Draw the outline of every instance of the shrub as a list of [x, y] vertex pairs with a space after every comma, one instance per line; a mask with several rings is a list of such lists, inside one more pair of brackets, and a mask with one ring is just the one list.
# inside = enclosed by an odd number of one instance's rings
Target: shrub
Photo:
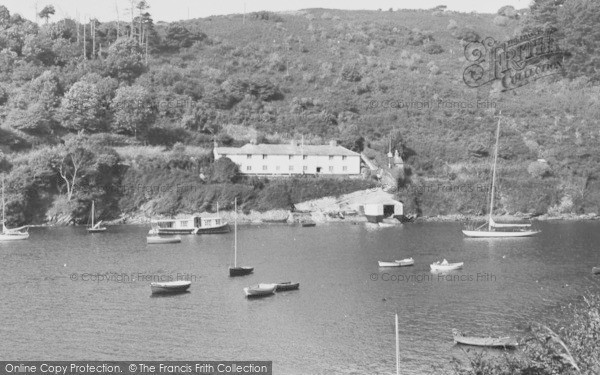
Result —
[[356, 64], [355, 64], [351, 66], [347, 65], [342, 68], [341, 74], [341, 78], [347, 81], [352, 82], [357, 82], [361, 80], [362, 76], [358, 69], [357, 70]]
[[500, 8], [497, 12], [497, 13], [499, 16], [503, 16], [509, 18], [517, 18], [518, 14], [514, 7], [509, 5], [508, 6], [504, 6]]
[[458, 40], [463, 40], [467, 42], [476, 42], [480, 40], [480, 37], [478, 33], [473, 30], [469, 28], [464, 28], [458, 32], [456, 36]]
[[498, 26], [502, 26], [503, 27], [507, 25], [509, 21], [509, 18], [504, 16], [496, 16], [493, 21], [494, 24]]
[[238, 176], [239, 168], [230, 158], [222, 157], [215, 161], [211, 167], [210, 176], [210, 181], [214, 183], [230, 183], [235, 182]]
[[432, 44], [428, 44], [424, 49], [425, 52], [429, 54], [439, 54], [443, 52], [443, 50], [442, 46], [436, 43], [430, 43]]
[[549, 176], [551, 174], [551, 170], [548, 164], [549, 163], [535, 161], [537, 162], [534, 162], [530, 163], [527, 169], [529, 173], [532, 177], [541, 178]]

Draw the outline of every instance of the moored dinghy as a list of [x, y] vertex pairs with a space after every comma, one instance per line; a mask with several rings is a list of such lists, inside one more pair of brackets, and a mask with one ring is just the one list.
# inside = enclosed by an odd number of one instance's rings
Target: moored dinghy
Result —
[[434, 271], [445, 271], [454, 270], [462, 268], [462, 267], [464, 263], [462, 262], [450, 263], [445, 259], [441, 262], [438, 261], [430, 265], [431, 270]]
[[600, 267], [593, 267], [592, 272], [594, 274], [600, 274]]
[[396, 267], [409, 266], [414, 265], [414, 261], [413, 258], [406, 258], [406, 259], [390, 261], [378, 261], [379, 267]]
[[180, 243], [181, 241], [181, 237], [179, 236], [168, 236], [150, 235], [152, 236], [147, 236], [147, 244], [163, 244]]
[[400, 260], [395, 260], [395, 262], [399, 263], [401, 267], [402, 266], [409, 266], [414, 265], [414, 260], [411, 256], [411, 258], [408, 258]]
[[161, 282], [153, 282], [150, 284], [153, 295], [154, 294], [181, 293], [186, 291], [191, 285], [191, 281], [180, 280], [175, 281]]
[[260, 284], [244, 288], [243, 290], [247, 298], [263, 297], [268, 296], [274, 294], [278, 284], [266, 284], [262, 283], [264, 284]]
[[487, 347], [494, 347], [513, 348], [519, 345], [518, 344], [517, 340], [510, 337], [482, 337], [464, 336], [461, 332], [456, 329], [452, 329], [453, 334], [454, 342], [458, 344]]
[[299, 283], [292, 283], [289, 281], [285, 282], [277, 283], [276, 286], [276, 291], [284, 291], [295, 290], [299, 289]]

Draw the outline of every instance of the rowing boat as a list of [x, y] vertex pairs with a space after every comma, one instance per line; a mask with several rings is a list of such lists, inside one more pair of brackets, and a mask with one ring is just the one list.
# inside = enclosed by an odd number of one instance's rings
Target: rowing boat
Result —
[[277, 283], [276, 290], [277, 292], [282, 291], [296, 290], [299, 289], [299, 283], [292, 283], [289, 281], [285, 282]]
[[414, 261], [413, 258], [406, 258], [406, 259], [390, 261], [378, 261], [379, 267], [398, 267], [414, 265]]
[[513, 348], [519, 345], [517, 340], [510, 337], [479, 337], [465, 336], [459, 331], [457, 329], [453, 329], [453, 334], [454, 342], [458, 344], [487, 347], [494, 347]]
[[149, 285], [151, 285], [151, 289], [153, 294], [178, 293], [184, 292], [190, 287], [191, 283], [190, 281], [180, 280], [175, 281], [163, 282], [153, 282]]
[[450, 263], [445, 259], [441, 262], [436, 262], [430, 265], [431, 270], [434, 271], [445, 271], [454, 270], [462, 268], [464, 262]]

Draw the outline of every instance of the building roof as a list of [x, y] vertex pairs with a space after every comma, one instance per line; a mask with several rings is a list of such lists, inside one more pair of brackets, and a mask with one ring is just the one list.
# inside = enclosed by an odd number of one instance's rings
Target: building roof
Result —
[[216, 147], [217, 154], [234, 155], [293, 155], [338, 156], [359, 156], [359, 154], [338, 145], [303, 145], [305, 146], [288, 144], [259, 144], [255, 145], [251, 144], [247, 144], [239, 148], [231, 147]]

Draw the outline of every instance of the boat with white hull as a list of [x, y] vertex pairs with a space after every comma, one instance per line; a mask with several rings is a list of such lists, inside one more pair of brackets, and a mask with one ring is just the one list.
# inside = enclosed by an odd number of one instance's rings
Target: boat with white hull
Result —
[[243, 288], [243, 290], [247, 298], [265, 297], [271, 295], [275, 293], [278, 284], [270, 284], [262, 283], [260, 284]]
[[195, 215], [187, 218], [173, 219], [152, 220], [152, 224], [157, 230], [159, 234], [205, 234], [228, 233], [230, 230], [228, 223], [218, 215]]
[[0, 235], [0, 241], [4, 242], [5, 241], [9, 241], [24, 240], [29, 238], [28, 226], [23, 226], [18, 228], [14, 228], [10, 229], [6, 227], [5, 222], [5, 208], [4, 185], [4, 180], [2, 180], [2, 219], [0, 223], [2, 224]]
[[498, 145], [500, 133], [500, 120], [499, 118], [497, 127], [492, 180], [491, 196], [490, 200], [489, 217], [488, 222], [476, 228], [462, 230], [463, 234], [468, 237], [477, 238], [509, 238], [533, 236], [541, 232], [538, 230], [530, 230], [531, 224], [527, 223], [496, 223], [492, 217], [494, 204], [496, 169], [498, 154]]
[[87, 229], [88, 233], [101, 233], [106, 232], [107, 228], [102, 226], [101, 227], [102, 221], [95, 223], [95, 203], [96, 202], [92, 201], [92, 207], [90, 217], [91, 215], [91, 223], [89, 227]]
[[449, 263], [445, 258], [442, 262], [436, 262], [430, 265], [431, 271], [448, 271], [460, 269], [464, 266], [464, 262]]

